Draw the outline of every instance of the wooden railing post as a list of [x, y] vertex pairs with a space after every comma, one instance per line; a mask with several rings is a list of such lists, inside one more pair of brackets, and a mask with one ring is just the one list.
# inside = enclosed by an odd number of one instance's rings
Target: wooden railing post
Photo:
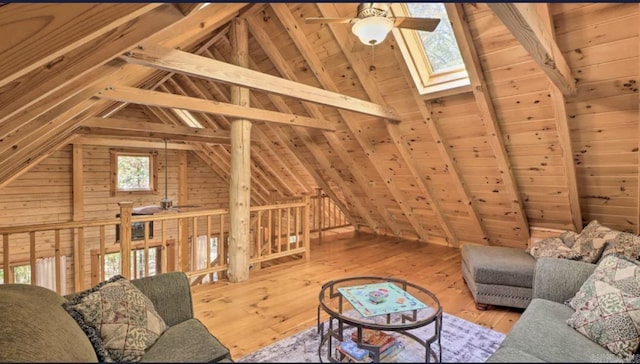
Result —
[[3, 234], [3, 266], [4, 280], [4, 284], [8, 284], [13, 282], [12, 276], [13, 272], [10, 266], [10, 262], [9, 241], [9, 234]]
[[303, 201], [305, 205], [302, 210], [303, 210], [303, 232], [304, 242], [303, 244], [305, 252], [304, 255], [306, 260], [310, 260], [311, 256], [310, 255], [310, 213], [310, 198], [307, 194], [303, 197]]
[[133, 202], [119, 202], [118, 204], [120, 208], [120, 241], [121, 263], [121, 273], [125, 278], [129, 279], [131, 274], [130, 269], [131, 235], [131, 219]]

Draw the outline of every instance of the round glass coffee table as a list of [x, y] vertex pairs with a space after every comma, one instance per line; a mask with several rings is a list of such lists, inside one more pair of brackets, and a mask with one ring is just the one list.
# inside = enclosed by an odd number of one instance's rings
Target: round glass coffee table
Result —
[[[337, 350], [341, 343], [352, 345], [349, 341], [353, 342], [357, 348], [368, 350], [370, 359], [374, 362], [380, 362], [384, 353], [380, 352], [380, 346], [366, 344], [364, 337], [374, 335], [380, 332], [394, 332], [412, 339], [423, 347], [425, 351], [424, 359], [428, 363], [433, 359], [441, 363], [442, 355], [441, 341], [442, 315], [442, 308], [436, 296], [426, 289], [410, 282], [396, 278], [369, 276], [358, 276], [330, 281], [324, 284], [320, 290], [317, 322], [318, 332], [321, 336], [318, 354], [321, 362], [323, 362], [322, 348], [327, 347], [326, 358], [329, 362], [342, 362], [345, 357], [344, 351]], [[425, 333], [420, 333], [415, 330], [433, 324], [433, 330], [418, 330]], [[321, 322], [321, 311], [329, 315], [327, 322]], [[435, 343], [438, 348], [438, 355], [430, 346]]]

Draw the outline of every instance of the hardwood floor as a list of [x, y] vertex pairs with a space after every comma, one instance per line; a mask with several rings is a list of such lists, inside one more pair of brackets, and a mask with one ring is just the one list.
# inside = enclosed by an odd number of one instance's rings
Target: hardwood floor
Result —
[[356, 275], [374, 275], [399, 277], [423, 286], [436, 294], [445, 312], [504, 333], [508, 332], [520, 316], [522, 310], [497, 307], [486, 311], [477, 310], [471, 295], [462, 279], [460, 268], [461, 260], [459, 249], [362, 233], [351, 233], [332, 239], [312, 240], [310, 261], [298, 260], [251, 272], [251, 278], [247, 281], [234, 284], [226, 282], [196, 286], [192, 288], [195, 314], [220, 341], [230, 348], [233, 359], [237, 359], [260, 348], [285, 337], [315, 325], [320, 287], [329, 280]]

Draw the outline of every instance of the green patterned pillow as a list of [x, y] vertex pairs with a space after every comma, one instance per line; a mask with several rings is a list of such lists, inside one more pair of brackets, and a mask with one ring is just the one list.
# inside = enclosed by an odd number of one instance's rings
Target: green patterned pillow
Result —
[[150, 347], [167, 328], [164, 321], [155, 310], [152, 303], [141, 291], [122, 276], [116, 276], [86, 291], [79, 293], [63, 306], [86, 333], [95, 349], [99, 361], [114, 362], [136, 362], [140, 360], [146, 349]]
[[638, 262], [629, 260], [622, 256], [612, 254], [603, 258], [594, 272], [585, 282], [575, 296], [568, 304], [576, 310], [568, 320], [567, 324], [595, 342], [599, 344], [626, 361], [630, 361], [640, 344], [640, 266]]
[[543, 257], [563, 258], [566, 259], [577, 260], [581, 258], [580, 254], [565, 246], [564, 242], [558, 237], [551, 237], [536, 241], [527, 248], [525, 251], [537, 259]]
[[590, 222], [576, 238], [575, 242], [572, 248], [575, 251], [581, 256], [580, 261], [591, 263], [596, 263], [601, 256], [607, 242], [608, 241], [616, 237], [620, 232], [601, 225], [596, 219]]

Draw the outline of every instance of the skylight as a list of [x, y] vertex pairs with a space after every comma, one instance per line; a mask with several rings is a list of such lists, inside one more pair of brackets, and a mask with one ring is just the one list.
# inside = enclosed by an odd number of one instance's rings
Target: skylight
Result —
[[189, 111], [181, 109], [171, 108], [174, 112], [187, 126], [195, 128], [203, 128], [203, 127], [200, 122], [198, 122], [195, 118]]
[[442, 19], [434, 32], [428, 32], [405, 29], [395, 29], [394, 33], [420, 94], [425, 94], [458, 88], [469, 85], [468, 75], [451, 26], [445, 5], [441, 3], [406, 3], [392, 5], [392, 11], [397, 16], [436, 18]]

